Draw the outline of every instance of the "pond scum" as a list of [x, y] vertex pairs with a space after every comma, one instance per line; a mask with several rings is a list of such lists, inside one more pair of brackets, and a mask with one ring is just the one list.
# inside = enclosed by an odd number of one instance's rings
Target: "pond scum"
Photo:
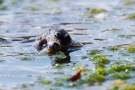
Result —
[[[130, 54], [135, 54], [135, 46], [130, 45], [125, 47], [110, 46], [106, 48], [102, 49], [104, 50], [99, 50], [95, 49], [87, 51], [87, 55], [83, 58], [81, 59], [85, 61], [85, 60], [92, 61], [95, 66], [93, 69], [88, 69], [88, 68], [83, 66], [79, 66], [73, 65], [73, 71], [77, 74], [75, 74], [77, 79], [75, 81], [69, 80], [71, 77], [73, 78], [74, 76], [70, 76], [64, 75], [61, 70], [64, 68], [65, 68], [65, 66], [60, 64], [56, 64], [55, 67], [58, 71], [57, 74], [63, 74], [64, 76], [60, 78], [56, 78], [54, 82], [54, 79], [53, 81], [49, 80], [44, 77], [39, 77], [39, 78], [38, 82], [43, 85], [54, 85], [59, 87], [63, 86], [66, 87], [75, 88], [83, 86], [84, 84], [89, 86], [97, 85], [101, 85], [106, 81], [110, 81], [109, 85], [108, 83], [108, 88], [105, 90], [135, 90], [135, 86], [134, 82], [130, 83], [125, 81], [127, 80], [134, 77], [135, 69], [135, 63], [125, 60], [111, 60], [111, 55], [107, 55], [103, 53], [107, 51], [108, 52], [113, 53], [114, 56], [115, 54], [116, 53], [120, 53], [121, 51]], [[81, 77], [76, 75], [78, 74], [76, 73], [80, 72], [81, 69]], [[55, 90], [54, 88], [50, 88], [49, 90]], [[122, 53], [121, 56], [123, 56]], [[83, 57], [85, 56], [81, 56]]]

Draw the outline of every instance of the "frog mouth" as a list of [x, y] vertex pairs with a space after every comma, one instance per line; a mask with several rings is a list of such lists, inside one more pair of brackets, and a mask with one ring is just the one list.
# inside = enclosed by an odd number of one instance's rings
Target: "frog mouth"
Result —
[[47, 49], [50, 51], [56, 51], [60, 49], [60, 45], [59, 44], [55, 42], [55, 43], [52, 44], [47, 46]]

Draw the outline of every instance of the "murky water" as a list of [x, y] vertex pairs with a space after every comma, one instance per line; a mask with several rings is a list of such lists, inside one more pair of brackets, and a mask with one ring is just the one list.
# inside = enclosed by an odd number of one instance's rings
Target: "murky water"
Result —
[[[103, 82], [101, 86], [95, 85], [97, 86], [90, 86], [84, 85], [77, 87], [69, 87], [69, 82], [64, 82], [64, 86], [58, 86], [53, 84], [42, 85], [39, 81], [40, 78], [45, 78], [52, 81], [59, 78], [63, 77], [67, 77], [72, 75], [76, 72], [71, 69], [75, 66], [83, 65], [90, 69], [93, 69], [94, 65], [89, 59], [84, 60], [80, 57], [87, 55], [87, 50], [94, 49], [99, 49], [103, 50], [103, 47], [126, 44], [134, 43], [135, 37], [134, 38], [135, 32], [135, 20], [126, 20], [124, 14], [129, 14], [135, 12], [134, 4], [128, 5], [124, 5], [123, 1], [115, 0], [101, 0], [103, 1], [97, 0], [5, 0], [1, 5], [6, 6], [4, 10], [0, 10], [0, 89], [3, 90], [63, 90], [95, 90], [100, 88], [102, 90], [107, 90], [107, 85], [109, 81]], [[52, 65], [53, 61], [48, 55], [44, 54], [37, 54], [36, 50], [33, 47], [39, 35], [53, 27], [58, 27], [63, 28], [68, 31], [74, 41], [80, 42], [84, 44], [79, 50], [69, 53], [70, 59], [68, 59], [68, 63], [63, 64], [61, 69], [59, 69]], [[90, 18], [86, 15], [85, 17], [84, 14], [88, 9], [93, 7], [98, 7], [104, 9], [105, 11], [101, 13], [97, 14]], [[102, 52], [107, 55], [114, 55], [110, 58], [114, 60], [120, 58], [128, 61], [132, 61], [133, 54], [128, 57], [122, 56], [117, 53], [106, 51]]]

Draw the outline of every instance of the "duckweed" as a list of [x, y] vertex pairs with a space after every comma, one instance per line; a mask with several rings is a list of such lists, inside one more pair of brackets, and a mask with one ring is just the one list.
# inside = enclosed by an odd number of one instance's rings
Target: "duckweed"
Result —
[[0, 60], [0, 62], [3, 62], [7, 60], [5, 60]]
[[50, 88], [47, 90], [56, 90], [54, 88]]
[[92, 56], [91, 59], [92, 60], [99, 64], [104, 64], [108, 62], [109, 61], [107, 57], [104, 55], [100, 54], [96, 54]]
[[90, 8], [89, 12], [95, 14], [103, 12], [103, 9], [96, 7], [94, 8]]
[[63, 53], [65, 52], [60, 51], [58, 52], [54, 55], [54, 57], [59, 58], [61, 59], [66, 57], [67, 56]]
[[4, 5], [0, 5], [0, 10], [5, 10], [7, 7]]
[[9, 33], [9, 30], [5, 30], [5, 33]]
[[27, 55], [25, 55], [21, 57], [20, 60], [34, 60], [35, 58], [31, 56]]
[[131, 45], [127, 47], [126, 50], [130, 53], [134, 53], [135, 51], [135, 47]]
[[62, 68], [62, 65], [60, 64], [55, 64], [55, 67], [58, 68]]
[[69, 83], [69, 87], [75, 87], [77, 85], [74, 83]]
[[27, 85], [26, 84], [22, 84], [21, 87], [23, 88], [27, 88]]
[[119, 79], [115, 80], [110, 83], [111, 85], [120, 86], [126, 84], [123, 80]]
[[135, 13], [130, 13], [132, 14], [127, 15], [126, 19], [135, 19]]
[[114, 86], [110, 89], [108, 90], [119, 90], [119, 87], [118, 86]]
[[40, 82], [40, 84], [45, 85], [50, 84], [52, 82], [49, 80], [42, 79]]
[[105, 68], [105, 67], [96, 66], [94, 70], [93, 68], [93, 73], [101, 74], [102, 75], [106, 75], [107, 73], [106, 69]]
[[121, 90], [135, 90], [135, 85], [133, 83], [132, 85], [128, 85], [124, 86]]
[[130, 78], [130, 74], [129, 73], [121, 72], [117, 72], [112, 74], [112, 78], [121, 79], [125, 79]]
[[118, 47], [116, 46], [111, 46], [107, 48], [109, 49], [107, 50], [117, 51], [118, 49]]
[[86, 70], [87, 69], [82, 66], [76, 66], [78, 67], [73, 67], [73, 70], [77, 71], [82, 70], [82, 72], [85, 72]]
[[127, 5], [134, 4], [135, 2], [134, 0], [123, 0], [125, 5]]
[[55, 83], [56, 86], [62, 86], [63, 85], [63, 81], [61, 80], [57, 80]]
[[100, 74], [94, 73], [90, 74], [89, 76], [87, 76], [85, 80], [87, 81], [85, 82], [92, 83], [97, 82], [101, 82], [105, 80], [105, 76]]
[[34, 11], [39, 9], [35, 6], [28, 6], [26, 7], [25, 7], [22, 9]]
[[2, 1], [4, 0], [0, 0], [0, 3], [4, 2]]
[[22, 57], [21, 56], [21, 60], [27, 60], [29, 58], [26, 56]]
[[116, 72], [125, 71], [126, 73], [130, 71], [130, 70], [134, 70], [135, 68], [134, 64], [131, 63], [123, 60], [124, 61], [120, 60], [118, 61], [117, 61], [112, 64], [111, 64], [109, 68], [111, 72]]
[[98, 54], [102, 51], [95, 49], [91, 50], [89, 50], [88, 53], [88, 55], [91, 55]]
[[24, 0], [12, 0], [11, 5], [15, 5], [23, 1]]

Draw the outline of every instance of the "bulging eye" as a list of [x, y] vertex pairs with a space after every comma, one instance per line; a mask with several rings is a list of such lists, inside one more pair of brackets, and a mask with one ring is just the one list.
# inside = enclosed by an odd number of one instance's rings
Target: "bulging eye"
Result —
[[57, 33], [53, 36], [55, 36], [55, 38], [59, 39], [60, 38], [60, 34], [58, 33]]

